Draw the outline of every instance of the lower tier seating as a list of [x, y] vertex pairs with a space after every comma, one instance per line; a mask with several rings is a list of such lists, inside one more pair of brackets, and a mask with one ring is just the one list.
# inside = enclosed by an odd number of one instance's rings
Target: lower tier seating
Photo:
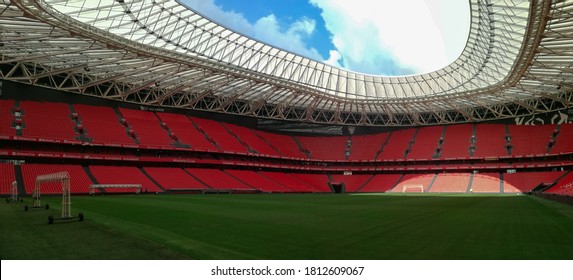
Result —
[[573, 196], [573, 172], [570, 172], [570, 173], [563, 177], [553, 186], [544, 192], [548, 193], [562, 195]]
[[565, 173], [561, 171], [554, 171], [552, 172], [530, 172], [508, 173], [504, 174], [504, 193], [514, 193], [518, 192], [525, 193], [530, 191], [536, 187], [541, 184], [552, 184], [556, 179]]
[[0, 194], [4, 195], [9, 194], [11, 194], [12, 184], [15, 180], [15, 176], [14, 167], [12, 164], [4, 163], [0, 163]]
[[[89, 186], [93, 183], [81, 165], [39, 164], [22, 164], [21, 166], [24, 182], [27, 194], [32, 194], [34, 189], [37, 176], [61, 172], [68, 172], [70, 176], [70, 192], [76, 194], [85, 194], [89, 193]], [[61, 183], [50, 182], [42, 184], [40, 188], [42, 194], [62, 194], [62, 187]], [[112, 167], [113, 170], [118, 167]]]
[[[136, 167], [114, 166], [90, 166], [89, 168], [91, 172], [97, 180], [99, 184], [141, 184], [143, 192], [164, 192], [154, 183], [140, 170]], [[105, 192], [129, 192], [132, 190], [120, 189], [106, 189]]]

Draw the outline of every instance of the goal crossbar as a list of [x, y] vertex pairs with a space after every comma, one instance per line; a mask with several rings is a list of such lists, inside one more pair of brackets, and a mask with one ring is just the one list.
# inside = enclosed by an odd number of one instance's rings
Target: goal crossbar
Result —
[[34, 207], [40, 207], [40, 197], [41, 195], [40, 188], [43, 183], [56, 182], [61, 183], [62, 187], [62, 209], [61, 218], [67, 218], [71, 217], [71, 212], [70, 189], [70, 177], [69, 173], [64, 171], [65, 172], [60, 172], [49, 174], [40, 175], [36, 177], [36, 181], [34, 190], [32, 196], [34, 200]]
[[93, 184], [89, 186], [90, 191], [89, 194], [94, 194], [96, 189], [115, 189], [122, 188], [135, 189], [135, 193], [141, 193], [142, 188], [142, 184]]

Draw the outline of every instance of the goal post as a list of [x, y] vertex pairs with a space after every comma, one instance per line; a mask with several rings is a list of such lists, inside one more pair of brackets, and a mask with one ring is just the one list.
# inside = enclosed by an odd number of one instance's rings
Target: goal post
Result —
[[17, 201], [18, 199], [18, 194], [17, 181], [13, 181], [12, 183], [11, 194], [11, 200], [13, 201]]
[[424, 193], [424, 186], [420, 184], [411, 184], [409, 185], [403, 185], [402, 190], [403, 193]]
[[34, 207], [41, 207], [40, 204], [41, 204], [40, 200], [41, 192], [40, 190], [42, 183], [57, 182], [61, 183], [62, 187], [62, 197], [61, 218], [71, 218], [71, 211], [70, 188], [70, 175], [66, 171], [56, 173], [41, 175], [37, 176], [35, 186], [33, 193]]

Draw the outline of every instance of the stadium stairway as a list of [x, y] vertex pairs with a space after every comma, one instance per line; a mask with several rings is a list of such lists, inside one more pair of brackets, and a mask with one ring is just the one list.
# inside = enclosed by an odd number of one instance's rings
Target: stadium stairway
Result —
[[138, 167], [139, 170], [158, 187], [164, 192], [169, 192], [163, 186], [147, 173], [143, 167]]
[[428, 187], [424, 192], [430, 192], [431, 189], [438, 176], [437, 172], [436, 174], [435, 172], [434, 176], [430, 182], [429, 186]]
[[20, 165], [14, 165], [14, 169], [16, 181], [17, 182], [18, 194], [19, 196], [28, 194], [27, 193], [24, 184], [24, 182], [22, 170]]
[[300, 151], [308, 157], [306, 158], [312, 159], [312, 155], [310, 151], [310, 150], [303, 146], [301, 142], [293, 135], [291, 135], [292, 138], [298, 146], [299, 150]]
[[404, 178], [405, 176], [405, 174], [401, 174], [397, 181], [393, 184], [394, 185], [385, 192], [394, 192], [394, 190]]
[[505, 193], [504, 186], [505, 179], [504, 178], [504, 173], [500, 173], [500, 192], [501, 194]]
[[221, 125], [225, 130], [228, 133], [233, 137], [243, 146], [244, 146], [249, 153], [257, 154], [258, 152], [255, 150], [244, 141], [234, 132], [229, 129], [224, 123], [220, 123]]
[[121, 113], [121, 112], [118, 107], [113, 107], [113, 110], [116, 115], [118, 118], [118, 120], [123, 127], [124, 125], [128, 137], [134, 141], [134, 143], [139, 145], [140, 143], [137, 138], [137, 136], [134, 131], [130, 129], [129, 125], [126, 120]]
[[473, 172], [471, 173], [470, 174], [469, 182], [467, 188], [466, 193], [470, 193], [470, 191], [472, 188], [474, 177], [475, 174]]
[[272, 144], [264, 137], [258, 133], [254, 130], [249, 128], [249, 130], [251, 130], [253, 134], [264, 142], [279, 155], [281, 156], [285, 156], [277, 147]]
[[365, 184], [362, 184], [358, 189], [357, 188], [355, 192], [360, 192], [367, 184], [368, 186], [368, 184], [376, 175], [374, 174], [363, 183]]
[[209, 189], [213, 189], [214, 188], [203, 181], [199, 178], [194, 175], [186, 169], [184, 168], [182, 168], [185, 173], [186, 173], [197, 181], [201, 183], [205, 188]]

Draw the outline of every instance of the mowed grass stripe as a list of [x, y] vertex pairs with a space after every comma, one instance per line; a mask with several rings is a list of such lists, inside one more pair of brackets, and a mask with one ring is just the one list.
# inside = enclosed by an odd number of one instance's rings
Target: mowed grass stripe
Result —
[[[166, 247], [190, 259], [573, 259], [573, 218], [556, 210], [553, 202], [539, 201], [527, 196], [467, 196], [445, 195], [438, 196], [416, 195], [306, 195], [167, 195], [80, 197], [73, 197], [73, 213], [85, 212], [88, 224], [99, 224], [101, 229], [110, 229], [113, 233], [122, 232], [123, 236]], [[27, 226], [27, 230], [41, 231], [47, 227], [62, 227], [70, 225], [44, 225], [45, 218], [38, 223]], [[93, 255], [106, 260], [105, 254], [96, 248]], [[50, 198], [50, 205], [59, 205], [59, 198]]]

